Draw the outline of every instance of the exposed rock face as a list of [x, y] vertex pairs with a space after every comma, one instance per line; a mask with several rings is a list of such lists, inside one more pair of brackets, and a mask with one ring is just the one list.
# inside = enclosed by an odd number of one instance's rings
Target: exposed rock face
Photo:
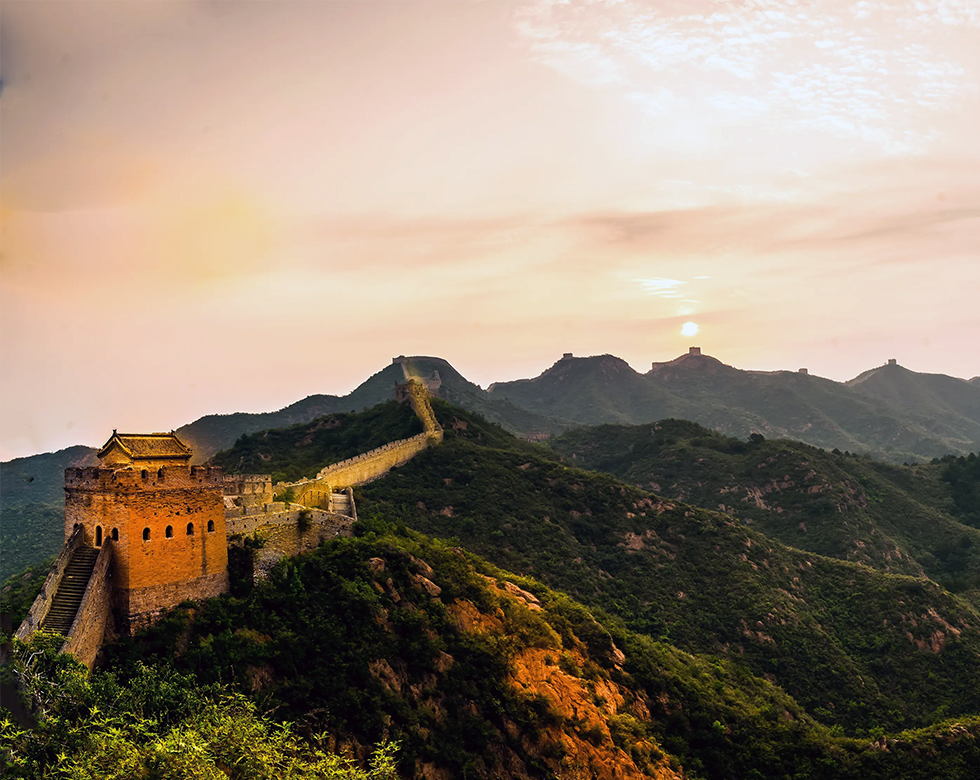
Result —
[[[545, 729], [535, 745], [525, 736], [524, 746], [531, 754], [538, 751], [561, 756], [553, 758], [543, 755], [542, 759], [557, 776], [603, 780], [650, 777], [660, 780], [680, 780], [683, 776], [671, 768], [667, 758], [654, 743], [644, 740], [630, 744], [630, 753], [624, 752], [614, 741], [610, 726], [630, 719], [649, 720], [650, 714], [646, 703], [627, 690], [607, 679], [587, 680], [575, 673], [588, 665], [588, 658], [582, 646], [565, 647], [556, 635], [557, 647], [527, 647], [517, 652], [512, 663], [511, 682], [518, 693], [542, 697], [558, 717], [558, 723]], [[502, 611], [493, 615], [482, 612], [472, 603], [464, 600], [450, 604], [450, 611], [461, 629], [476, 634], [498, 634], [504, 631]], [[538, 598], [511, 582], [498, 582], [488, 577], [502, 596], [516, 602], [517, 609], [542, 610]], [[624, 655], [613, 645], [612, 662], [618, 665], [624, 661]]]

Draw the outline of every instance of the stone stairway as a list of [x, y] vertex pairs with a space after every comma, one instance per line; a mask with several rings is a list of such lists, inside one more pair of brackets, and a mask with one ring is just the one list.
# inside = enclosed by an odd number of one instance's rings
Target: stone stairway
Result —
[[339, 493], [333, 492], [330, 496], [329, 511], [350, 517], [352, 513], [350, 496], [346, 493]]
[[63, 578], [53, 599], [50, 609], [41, 624], [41, 629], [54, 632], [66, 636], [71, 628], [96, 562], [100, 549], [80, 546], [74, 553], [66, 568]]

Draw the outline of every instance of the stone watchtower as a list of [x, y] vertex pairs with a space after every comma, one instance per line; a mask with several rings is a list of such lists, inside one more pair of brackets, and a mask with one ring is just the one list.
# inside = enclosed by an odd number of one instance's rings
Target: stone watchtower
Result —
[[66, 470], [65, 540], [80, 526], [83, 530], [85, 545], [99, 548], [112, 539], [113, 606], [119, 629], [135, 630], [149, 624], [164, 610], [185, 600], [213, 597], [228, 590], [227, 549], [221, 468], [189, 466], [191, 451], [173, 432], [148, 434], [114, 434], [98, 453], [100, 464], [97, 468], [71, 468]]

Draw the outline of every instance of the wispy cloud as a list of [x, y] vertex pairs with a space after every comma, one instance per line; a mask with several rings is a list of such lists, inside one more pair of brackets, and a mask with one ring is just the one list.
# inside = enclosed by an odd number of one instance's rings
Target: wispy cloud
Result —
[[812, 130], [843, 138], [859, 139], [888, 153], [919, 151], [938, 135], [932, 115], [958, 106], [965, 96], [977, 93], [977, 59], [968, 46], [949, 47], [949, 31], [980, 28], [980, 6], [973, 0], [920, 0], [916, 2], [852, 2], [833, 0], [804, 5], [790, 0], [758, 0], [747, 4], [708, 0], [682, 3], [594, 2], [557, 3], [547, 0], [524, 7], [516, 16], [516, 26], [540, 61], [585, 83], [598, 85], [623, 84], [630, 98], [656, 117], [678, 117], [694, 101], [723, 124], [752, 121], [759, 117], [786, 130]]
[[665, 298], [671, 298], [682, 299], [684, 295], [679, 288], [687, 283], [685, 281], [660, 277], [652, 277], [654, 278], [640, 279], [636, 280], [646, 292], [652, 295]]

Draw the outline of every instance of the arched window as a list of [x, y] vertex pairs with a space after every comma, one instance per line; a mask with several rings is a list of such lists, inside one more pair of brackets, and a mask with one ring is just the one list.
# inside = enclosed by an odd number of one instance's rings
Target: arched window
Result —
[[164, 471], [162, 467], [158, 469], [157, 474], [157, 478], [162, 481], [164, 478]]
[[186, 531], [187, 535], [193, 535], [194, 533], [194, 527], [193, 523], [188, 523], [187, 526]]
[[148, 471], [144, 468], [141, 472], [141, 477], [144, 481], [148, 479]]
[[150, 539], [150, 530], [148, 527], [143, 529], [143, 540], [145, 541], [149, 541]]
[[95, 545], [97, 547], [101, 547], [103, 539], [103, 530], [101, 526], [96, 526]]
[[165, 534], [166, 538], [172, 538], [173, 536], [173, 527], [170, 525], [168, 525], [165, 530]]
[[207, 527], [208, 532], [214, 532], [214, 521], [209, 519]]
[[114, 541], [118, 541], [118, 528], [113, 528], [111, 532], [111, 537]]

